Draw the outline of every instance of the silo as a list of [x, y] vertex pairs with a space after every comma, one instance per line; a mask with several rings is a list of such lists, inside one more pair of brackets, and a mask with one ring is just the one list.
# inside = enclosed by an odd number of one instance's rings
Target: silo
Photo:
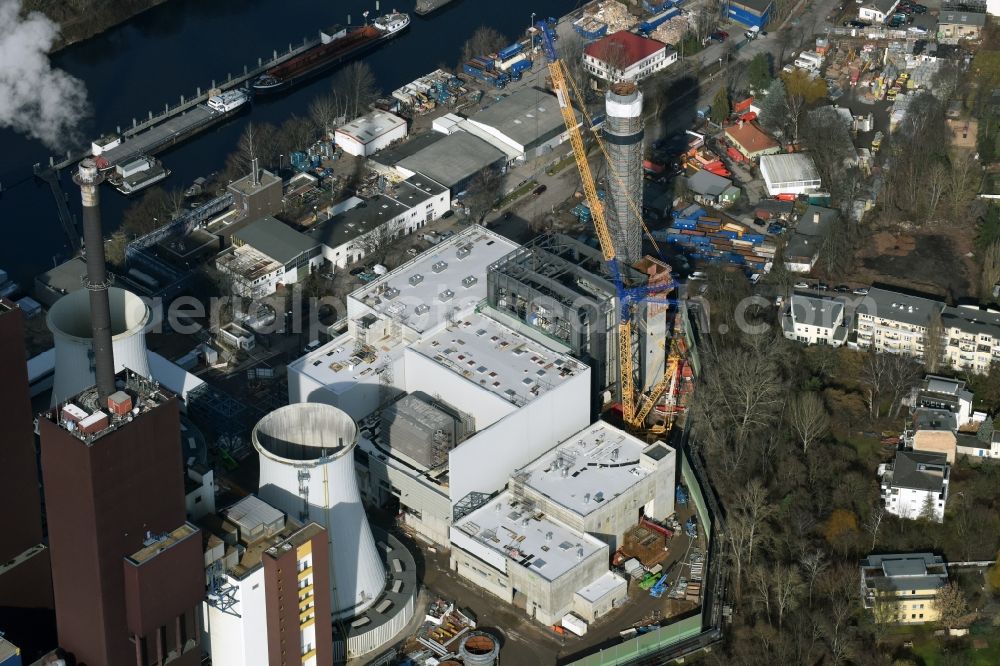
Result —
[[316, 403], [296, 403], [277, 409], [261, 419], [253, 429], [252, 440], [260, 458], [259, 497], [297, 520], [317, 522], [326, 529], [330, 544], [331, 611], [334, 618], [352, 617], [370, 608], [382, 592], [386, 583], [386, 571], [379, 556], [362, 504], [356, 481], [353, 452], [358, 436], [358, 426], [348, 414], [332, 406]]
[[479, 631], [473, 631], [463, 639], [459, 649], [459, 655], [463, 660], [464, 666], [492, 666], [496, 664], [499, 653], [499, 642], [497, 638], [485, 632]]
[[622, 263], [631, 265], [640, 260], [642, 251], [641, 222], [637, 213], [642, 207], [643, 187], [642, 156], [644, 132], [642, 113], [643, 97], [635, 83], [626, 81], [613, 84], [606, 94], [606, 120], [602, 129], [608, 157], [608, 197], [605, 206], [606, 219], [617, 256]]
[[[91, 291], [82, 289], [63, 296], [50, 309], [47, 316], [47, 326], [53, 335], [55, 348], [55, 360], [52, 399], [52, 405], [76, 395], [85, 389], [95, 385], [95, 366], [91, 317]], [[147, 304], [135, 294], [126, 290], [112, 287], [107, 290], [110, 309], [111, 332], [115, 374], [127, 368], [144, 377], [150, 377], [145, 339], [145, 329], [150, 319], [150, 310]]]

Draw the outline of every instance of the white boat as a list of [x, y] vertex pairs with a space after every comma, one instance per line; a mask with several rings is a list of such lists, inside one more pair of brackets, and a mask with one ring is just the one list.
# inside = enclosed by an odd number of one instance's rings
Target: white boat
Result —
[[147, 156], [139, 156], [125, 163], [116, 166], [114, 170], [108, 178], [109, 182], [120, 192], [127, 195], [132, 194], [166, 178], [171, 172], [163, 166], [161, 162], [155, 158]]
[[220, 113], [229, 113], [239, 108], [245, 104], [250, 100], [250, 96], [247, 91], [240, 89], [231, 89], [209, 98], [206, 103], [209, 108]]
[[408, 14], [400, 12], [394, 10], [392, 13], [378, 17], [372, 24], [383, 34], [383, 38], [390, 37], [402, 31], [409, 25], [411, 20]]

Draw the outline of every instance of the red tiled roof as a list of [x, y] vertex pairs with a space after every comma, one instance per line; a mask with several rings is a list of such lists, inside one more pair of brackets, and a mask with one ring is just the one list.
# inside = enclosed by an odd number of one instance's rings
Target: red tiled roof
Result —
[[[617, 61], [620, 56], [623, 61], [620, 68], [625, 69], [643, 60], [665, 48], [665, 44], [656, 40], [642, 37], [627, 31], [619, 31], [593, 42], [586, 46], [584, 53], [603, 62], [607, 62], [609, 54]], [[616, 67], [620, 64], [615, 62]]]
[[726, 136], [736, 145], [743, 148], [744, 154], [751, 154], [778, 147], [778, 143], [753, 122], [741, 122], [725, 128]]

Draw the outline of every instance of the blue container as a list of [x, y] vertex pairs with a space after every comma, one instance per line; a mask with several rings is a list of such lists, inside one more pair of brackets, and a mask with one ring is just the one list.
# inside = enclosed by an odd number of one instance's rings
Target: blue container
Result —
[[690, 230], [694, 230], [696, 227], [696, 222], [689, 220], [679, 219], [675, 221], [673, 226], [678, 229]]
[[672, 0], [643, 0], [643, 6], [646, 11], [655, 14], [666, 9], [674, 4]]
[[499, 51], [498, 56], [501, 61], [506, 61], [520, 53], [523, 49], [523, 44], [517, 42]]
[[519, 75], [526, 71], [531, 69], [533, 65], [533, 61], [526, 59], [517, 62], [512, 65], [509, 69], [512, 76], [516, 74]]
[[713, 232], [711, 236], [730, 239], [734, 239], [738, 238], [738, 234], [734, 231], [726, 230], [718, 230], [720, 231]]
[[760, 234], [748, 233], [744, 233], [743, 240], [747, 240], [755, 245], [761, 243], [765, 240], [764, 236]]
[[679, 15], [679, 11], [675, 8], [671, 8], [652, 17], [646, 21], [641, 23], [638, 28], [639, 32], [648, 34], [652, 32], [661, 25], [674, 17]]

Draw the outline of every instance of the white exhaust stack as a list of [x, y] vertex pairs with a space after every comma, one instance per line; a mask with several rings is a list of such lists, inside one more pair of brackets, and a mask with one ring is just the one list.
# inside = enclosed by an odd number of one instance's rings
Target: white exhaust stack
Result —
[[[51, 405], [55, 405], [95, 385], [95, 368], [91, 316], [91, 292], [84, 288], [61, 297], [47, 313], [47, 326], [53, 335], [55, 347], [55, 368]], [[110, 328], [115, 374], [127, 368], [145, 377], [150, 377], [145, 339], [145, 329], [150, 319], [150, 308], [136, 295], [122, 288], [110, 287], [106, 292], [110, 307]]]
[[259, 497], [297, 520], [317, 522], [326, 529], [330, 545], [331, 610], [333, 618], [351, 618], [370, 608], [383, 592], [386, 584], [386, 571], [378, 554], [362, 503], [356, 480], [353, 451], [358, 439], [358, 427], [350, 416], [335, 407], [314, 403], [296, 403], [277, 409], [260, 420], [252, 431], [252, 440], [260, 459]]

